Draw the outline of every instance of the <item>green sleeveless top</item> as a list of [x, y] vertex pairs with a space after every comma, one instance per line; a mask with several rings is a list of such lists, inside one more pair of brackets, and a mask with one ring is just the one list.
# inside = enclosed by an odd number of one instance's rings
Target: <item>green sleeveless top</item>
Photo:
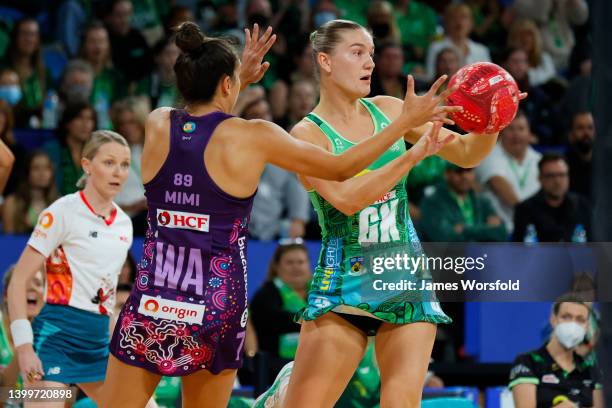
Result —
[[[367, 315], [392, 323], [402, 324], [417, 321], [428, 321], [434, 323], [451, 322], [440, 308], [438, 302], [413, 302], [422, 298], [412, 293], [374, 291], [369, 283], [374, 278], [364, 264], [364, 246], [383, 244], [403, 248], [413, 256], [422, 256], [422, 250], [408, 211], [408, 201], [404, 176], [395, 186], [370, 205], [350, 216], [345, 215], [315, 191], [308, 192], [317, 215], [322, 234], [322, 248], [309, 292], [308, 305], [297, 314], [297, 319], [311, 320], [331, 310], [338, 312]], [[314, 113], [309, 113], [305, 118], [319, 127], [332, 144], [334, 154], [340, 154], [356, 144], [342, 136], [326, 121]], [[400, 138], [376, 160], [356, 177], [380, 168], [406, 152], [404, 140]], [[376, 134], [383, 130], [391, 121], [374, 103], [366, 99], [359, 99], [372, 118]], [[358, 196], [359, 190], [351, 193]]]

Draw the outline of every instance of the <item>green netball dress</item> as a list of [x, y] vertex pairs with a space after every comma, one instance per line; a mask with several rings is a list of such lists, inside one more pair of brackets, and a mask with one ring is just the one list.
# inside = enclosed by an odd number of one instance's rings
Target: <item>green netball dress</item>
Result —
[[[423, 251], [408, 213], [408, 202], [404, 177], [388, 192], [369, 206], [349, 217], [335, 208], [315, 191], [309, 191], [309, 195], [317, 214], [322, 233], [322, 248], [309, 291], [308, 305], [297, 314], [296, 320], [312, 320], [330, 311], [368, 316], [391, 323], [404, 324], [421, 321], [435, 323], [450, 323], [451, 319], [442, 311], [434, 293], [427, 294], [428, 301], [414, 301], [423, 298], [423, 294], [412, 291], [374, 291], [369, 283], [373, 276], [367, 266], [364, 262], [364, 248], [377, 248], [376, 246], [392, 245], [413, 256], [423, 256]], [[355, 144], [344, 138], [329, 124], [314, 113], [310, 113], [305, 118], [317, 125], [331, 142], [334, 154], [340, 154]], [[406, 151], [403, 139], [399, 139], [371, 165], [357, 176], [379, 168], [399, 157]], [[371, 115], [377, 134], [391, 122], [375, 104], [365, 99], [361, 101]], [[420, 270], [412, 279], [426, 279], [427, 271]], [[360, 191], [353, 191], [353, 195], [359, 195]]]

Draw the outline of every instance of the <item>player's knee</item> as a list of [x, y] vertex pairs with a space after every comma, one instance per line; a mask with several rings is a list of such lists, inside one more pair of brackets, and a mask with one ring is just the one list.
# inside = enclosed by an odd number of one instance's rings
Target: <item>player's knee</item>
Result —
[[381, 408], [419, 408], [421, 401], [421, 389], [411, 389], [414, 387], [407, 387], [406, 384], [398, 381], [389, 384], [385, 384], [381, 391]]

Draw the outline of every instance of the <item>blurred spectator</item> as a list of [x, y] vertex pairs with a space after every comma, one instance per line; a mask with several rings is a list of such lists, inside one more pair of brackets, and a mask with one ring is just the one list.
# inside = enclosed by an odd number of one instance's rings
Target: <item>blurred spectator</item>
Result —
[[394, 17], [393, 10], [393, 6], [387, 0], [375, 0], [369, 4], [367, 15], [367, 23], [372, 32], [376, 44], [384, 42], [388, 42], [392, 41], [399, 44], [401, 39], [398, 25]]
[[[19, 373], [18, 359], [13, 357], [15, 350], [10, 328], [11, 319], [8, 313], [7, 290], [11, 280], [14, 269], [14, 265], [4, 272], [2, 286], [3, 290], [2, 297], [2, 305], [0, 309], [0, 386], [13, 388], [14, 389], [18, 387]], [[27, 300], [27, 318], [30, 322], [37, 316], [43, 305], [44, 276], [42, 272], [38, 272], [28, 281], [26, 294]], [[10, 407], [7, 403], [4, 407]]]
[[542, 41], [540, 33], [535, 23], [532, 20], [524, 19], [515, 22], [511, 27], [508, 37], [508, 46], [522, 49], [527, 53], [529, 66], [528, 74], [529, 78], [529, 83], [534, 86], [540, 85], [546, 83], [556, 75], [555, 66], [550, 54], [542, 49]]
[[474, 190], [475, 182], [475, 174], [474, 169], [464, 169], [448, 162], [445, 174], [445, 182], [437, 185], [434, 193], [423, 199], [420, 206], [422, 214], [420, 225], [428, 240], [438, 242], [472, 242], [503, 241], [507, 240], [508, 233], [500, 218], [496, 215], [490, 202]]
[[58, 94], [59, 100], [57, 116], [59, 117], [66, 106], [72, 104], [86, 102], [90, 101], [93, 89], [94, 79], [94, 73], [93, 69], [89, 63], [80, 59], [75, 59], [67, 63], [62, 74], [58, 87]]
[[514, 217], [514, 230], [512, 239], [516, 242], [524, 241], [528, 231], [532, 240], [535, 236], [539, 242], [585, 242], [591, 239], [591, 225], [590, 221], [592, 213], [588, 201], [582, 196], [569, 192], [569, 177], [567, 161], [560, 154], [548, 153], [543, 156], [539, 163], [539, 177], [541, 189], [538, 193], [516, 206]]
[[471, 9], [466, 4], [451, 4], [446, 8], [444, 16], [444, 25], [446, 35], [444, 39], [431, 43], [427, 52], [426, 65], [426, 74], [429, 79], [433, 78], [437, 54], [443, 49], [447, 47], [452, 47], [456, 48], [462, 57], [461, 62], [461, 66], [476, 62], [491, 61], [490, 54], [486, 46], [472, 41], [469, 37], [473, 28], [473, 18]]
[[[10, 106], [4, 101], [0, 99], [0, 142], [5, 146], [0, 146], [0, 167], [6, 168], [7, 164], [12, 163], [12, 172], [10, 167], [6, 178], [0, 177], [0, 197], [3, 193], [6, 196], [16, 191], [19, 182], [22, 178], [25, 167], [25, 161], [27, 154], [26, 150], [16, 141], [13, 133], [14, 121], [12, 110]], [[4, 186], [1, 182], [5, 182]]]
[[[309, 200], [306, 192], [297, 179], [296, 175], [278, 167], [268, 164], [264, 169], [253, 205], [250, 222], [249, 231], [252, 237], [265, 241], [275, 239], [280, 236], [288, 236], [292, 238], [305, 236], [305, 225], [309, 218]], [[253, 94], [249, 102], [245, 103], [240, 115], [244, 120], [261, 119], [271, 121], [272, 117], [269, 104], [266, 99]]]
[[55, 173], [56, 183], [61, 195], [69, 194], [77, 191], [76, 183], [82, 175], [83, 171], [81, 167], [81, 154], [83, 146], [97, 127], [96, 113], [91, 105], [81, 102], [66, 107], [62, 114], [57, 130], [57, 140], [53, 140], [45, 144], [43, 148], [48, 153], [52, 160], [56, 165]]
[[22, 93], [18, 75], [13, 69], [9, 68], [2, 68], [0, 71], [0, 99], [6, 102], [12, 107], [16, 106], [22, 98]]
[[148, 45], [152, 46], [161, 40], [164, 36], [164, 28], [162, 22], [161, 8], [165, 8], [164, 3], [157, 0], [131, 0], [133, 8], [133, 13], [130, 20], [130, 24], [134, 29], [139, 30], [146, 40]]
[[429, 190], [435, 185], [444, 180], [444, 174], [446, 166], [445, 161], [438, 156], [432, 155], [418, 162], [409, 173], [406, 183], [406, 188], [408, 193], [409, 203], [409, 211], [411, 219], [418, 225], [421, 215], [420, 204], [426, 193]]
[[303, 80], [310, 81], [316, 91], [315, 95], [318, 100], [318, 82], [314, 68], [314, 59], [312, 47], [309, 38], [301, 35], [292, 52], [291, 63], [284, 71], [283, 75], [276, 81], [270, 89], [269, 95], [269, 99], [274, 119], [280, 119], [286, 115], [288, 107], [286, 102], [289, 97], [289, 89], [293, 83]]
[[388, 95], [403, 99], [406, 91], [406, 78], [402, 73], [402, 68], [404, 64], [404, 57], [402, 49], [399, 43], [391, 40], [381, 42], [377, 47], [375, 57], [376, 69], [372, 76], [371, 91], [370, 96], [383, 95]]
[[112, 0], [104, 20], [107, 26], [112, 52], [112, 59], [116, 68], [124, 74], [129, 81], [138, 81], [150, 73], [153, 65], [153, 59], [150, 48], [141, 32], [131, 26], [131, 20], [133, 13], [133, 7], [131, 1], [127, 0]]
[[[425, 54], [430, 43], [436, 34], [437, 24], [437, 16], [434, 10], [423, 1], [409, 0], [396, 0], [394, 14], [397, 25], [400, 31], [400, 37], [407, 63], [405, 71], [412, 71], [415, 64], [424, 65], [425, 59]], [[425, 68], [421, 66], [421, 71]]]
[[484, 186], [484, 195], [490, 199], [497, 214], [501, 217], [509, 231], [513, 231], [513, 214], [515, 205], [534, 194], [541, 188], [538, 177], [538, 165], [541, 155], [530, 146], [531, 137], [528, 119], [520, 109], [516, 116], [509, 126], [500, 132], [500, 140], [493, 150], [476, 169], [477, 180]]
[[517, 407], [590, 407], [603, 408], [603, 398], [599, 373], [593, 363], [582, 359], [574, 350], [584, 340], [591, 311], [589, 305], [573, 294], [561, 296], [554, 304], [550, 318], [550, 324], [553, 328], [553, 333], [547, 343], [538, 349], [518, 356], [510, 373], [510, 382], [508, 386], [512, 391], [514, 402]]
[[176, 79], [174, 69], [174, 64], [180, 53], [179, 49], [176, 45], [173, 37], [165, 37], [155, 45], [154, 49], [155, 69], [151, 74], [139, 82], [136, 88], [135, 94], [145, 96], [150, 98], [150, 104], [152, 109], [164, 106], [169, 107], [177, 107], [179, 94], [176, 84]]
[[14, 69], [19, 77], [22, 96], [14, 111], [16, 124], [17, 127], [39, 127], [42, 116], [42, 105], [48, 90], [52, 88], [50, 73], [45, 66], [41, 50], [41, 42], [38, 21], [27, 17], [16, 22], [11, 33], [11, 40], [2, 65]]
[[112, 103], [126, 95], [127, 89], [127, 84], [124, 76], [113, 67], [109, 38], [107, 30], [101, 22], [94, 21], [85, 29], [79, 54], [84, 59], [92, 66], [94, 73], [93, 89], [91, 93], [90, 101], [93, 105], [96, 111], [100, 128], [109, 129], [111, 125], [109, 111]]
[[465, 3], [471, 8], [474, 19], [474, 27], [473, 38], [478, 41], [488, 46], [491, 53], [493, 54], [501, 48], [505, 47], [506, 34], [500, 22], [501, 8], [499, 0], [466, 0]]
[[10, 234], [24, 234], [31, 233], [38, 220], [39, 214], [59, 197], [55, 183], [53, 164], [47, 153], [43, 151], [34, 151], [28, 158], [26, 165], [26, 172], [16, 192], [8, 196], [5, 201], [2, 215], [4, 232]]
[[543, 90], [541, 86], [534, 86], [531, 82], [528, 75], [529, 67], [527, 52], [521, 48], [509, 48], [503, 52], [501, 64], [515, 79], [520, 90], [524, 92], [528, 92], [529, 97], [521, 102], [521, 109], [525, 112], [533, 131], [537, 137], [540, 144], [557, 144], [562, 142], [559, 137], [558, 126], [554, 125], [558, 122], [557, 108], [550, 96]]
[[338, 9], [340, 14], [340, 18], [349, 20], [354, 21], [363, 26], [367, 26], [367, 21], [366, 19], [368, 7], [369, 2], [365, 1], [343, 0], [333, 0]]
[[111, 115], [114, 129], [128, 141], [131, 153], [131, 162], [128, 177], [122, 190], [115, 198], [115, 202], [121, 207], [132, 220], [135, 236], [144, 236], [147, 225], [147, 206], [141, 174], [141, 162], [144, 139], [144, 128], [147, 115], [150, 110], [147, 102], [141, 98], [132, 98], [115, 103], [112, 108]]
[[[426, 93], [431, 87], [437, 78], [443, 75], [447, 75], [449, 79], [461, 68], [461, 56], [455, 47], [446, 47], [439, 51], [436, 57], [435, 64], [435, 74], [432, 80], [424, 80], [417, 78], [415, 82], [415, 88], [418, 93]], [[447, 80], [440, 88], [440, 92], [444, 91], [448, 84]]]
[[166, 37], [170, 36], [174, 33], [174, 29], [184, 22], [189, 21], [195, 21], [194, 15], [191, 9], [187, 7], [183, 6], [175, 6], [170, 9], [166, 19], [165, 26]]
[[61, 45], [68, 57], [76, 57], [80, 46], [80, 40], [82, 37], [82, 30], [91, 17], [90, 8], [85, 6], [83, 0], [63, 0], [57, 12], [56, 20], [58, 23], [55, 29], [55, 35], [56, 39]]
[[273, 378], [282, 366], [282, 359], [293, 359], [297, 348], [300, 325], [294, 322], [293, 317], [301, 308], [305, 307], [308, 287], [311, 277], [310, 262], [307, 248], [301, 243], [293, 242], [285, 245], [281, 244], [276, 249], [270, 262], [266, 281], [253, 297], [250, 307], [251, 320], [256, 332], [260, 350], [270, 354], [270, 378]]
[[587, 21], [589, 12], [587, 0], [540, 0], [536, 1], [528, 0], [515, 0], [512, 6], [518, 18], [528, 18], [533, 20], [539, 25], [543, 44], [543, 50], [547, 51], [551, 56], [557, 70], [563, 70], [567, 68], [570, 54], [575, 43], [575, 39], [572, 27], [574, 25], [581, 25]]
[[326, 23], [326, 22], [340, 18], [340, 12], [332, 0], [318, 0], [312, 9], [312, 21], [311, 28], [316, 29]]
[[590, 112], [578, 112], [572, 117], [571, 128], [568, 136], [569, 148], [567, 154], [568, 163], [570, 170], [570, 190], [583, 195], [590, 199], [592, 198], [592, 164], [593, 148], [595, 136], [595, 126], [593, 117]]
[[293, 82], [290, 90], [287, 115], [282, 120], [276, 122], [288, 131], [314, 109], [317, 101], [317, 90], [311, 81], [303, 79]]

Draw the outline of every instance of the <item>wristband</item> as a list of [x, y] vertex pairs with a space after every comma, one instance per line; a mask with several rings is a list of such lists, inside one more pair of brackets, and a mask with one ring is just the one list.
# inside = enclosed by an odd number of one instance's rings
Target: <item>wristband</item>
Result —
[[30, 322], [26, 319], [18, 319], [11, 322], [10, 327], [11, 332], [15, 348], [27, 343], [33, 344], [33, 333]]

